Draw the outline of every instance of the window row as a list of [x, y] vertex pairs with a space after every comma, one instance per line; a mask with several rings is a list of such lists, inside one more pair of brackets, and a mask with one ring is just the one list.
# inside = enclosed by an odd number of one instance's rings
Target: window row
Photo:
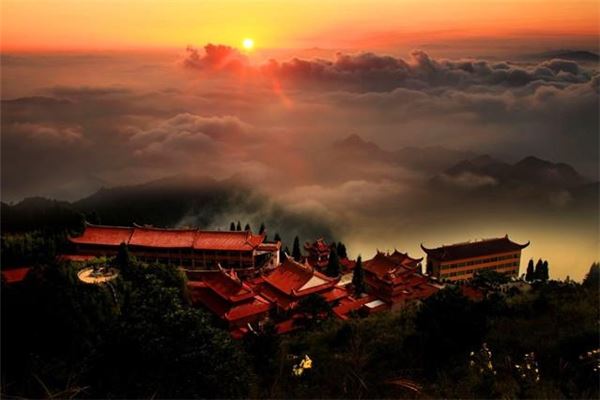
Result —
[[[489, 270], [495, 270], [503, 268], [514, 267], [518, 267], [520, 263], [516, 262], [511, 262], [513, 263], [508, 263], [497, 265], [480, 268], [473, 269], [462, 271], [446, 273], [447, 274], [441, 274], [441, 278], [455, 277], [456, 276], [466, 275]], [[512, 272], [511, 270], [507, 272]], [[498, 271], [501, 272], [503, 271]]]
[[512, 254], [501, 256], [492, 257], [483, 259], [472, 260], [470, 261], [451, 264], [443, 265], [440, 268], [443, 270], [448, 269], [452, 269], [461, 267], [466, 266], [482, 264], [486, 263], [499, 261], [508, 259], [512, 259], [519, 258], [519, 253]]

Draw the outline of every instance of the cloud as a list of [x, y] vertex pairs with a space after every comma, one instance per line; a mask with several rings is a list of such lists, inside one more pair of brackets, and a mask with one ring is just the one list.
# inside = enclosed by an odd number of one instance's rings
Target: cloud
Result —
[[190, 46], [186, 49], [187, 55], [183, 61], [183, 66], [192, 69], [220, 71], [237, 71], [248, 66], [248, 59], [237, 50], [229, 46], [221, 45], [207, 44], [204, 48], [204, 54], [202, 54], [195, 48]]
[[[588, 174], [596, 174], [598, 159], [598, 72], [572, 61], [554, 60], [532, 63], [475, 59], [444, 60], [416, 50], [407, 59], [378, 53], [338, 54], [332, 60], [316, 58], [275, 61], [256, 66], [232, 47], [208, 44], [203, 50], [188, 48], [184, 62], [166, 67], [163, 62], [144, 58], [145, 68], [136, 67], [134, 55], [78, 61], [53, 59], [52, 64], [33, 58], [13, 63], [11, 67], [35, 72], [36, 66], [48, 76], [46, 86], [41, 86], [32, 94], [2, 101], [3, 174], [29, 177], [17, 185], [15, 179], [3, 181], [3, 197], [14, 198], [35, 194], [49, 181], [60, 181], [59, 172], [70, 182], [90, 181], [85, 190], [95, 184], [126, 184], [192, 171], [218, 177], [237, 175], [269, 192], [294, 191], [299, 187], [333, 185], [340, 192], [348, 181], [398, 181], [408, 186], [432, 173], [432, 169], [413, 170], [415, 165], [427, 165], [427, 160], [408, 166], [379, 156], [355, 158], [332, 152], [331, 143], [354, 132], [387, 148], [442, 146], [452, 149], [516, 157], [532, 154], [553, 160], [571, 162]], [[83, 65], [102, 64], [104, 85], [94, 85], [83, 76], [79, 79], [50, 79], [55, 69]], [[112, 75], [104, 63], [126, 67], [128, 86], [118, 79], [123, 72]], [[44, 164], [5, 161], [15, 159], [33, 160], [43, 154]], [[50, 184], [44, 194], [53, 195]], [[54, 170], [47, 165], [60, 165]], [[197, 79], [190, 79], [190, 70]]]

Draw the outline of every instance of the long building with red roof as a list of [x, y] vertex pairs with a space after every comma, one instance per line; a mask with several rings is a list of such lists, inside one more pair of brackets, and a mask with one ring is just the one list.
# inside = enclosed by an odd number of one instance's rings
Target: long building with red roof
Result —
[[422, 274], [421, 269], [421, 264], [422, 258], [413, 258], [396, 250], [391, 254], [387, 254], [378, 251], [372, 259], [363, 262], [364, 276], [370, 293], [376, 296], [388, 305], [392, 310], [401, 308], [408, 303], [413, 301], [425, 299], [438, 291], [441, 287], [427, 276]]
[[492, 270], [515, 278], [519, 273], [521, 251], [528, 246], [529, 242], [525, 244], [514, 243], [507, 235], [503, 237], [455, 244], [430, 249], [420, 245], [427, 255], [427, 272], [441, 280], [450, 281], [462, 281], [470, 279], [479, 272]]
[[215, 269], [218, 263], [225, 268], [236, 268], [241, 273], [251, 273], [265, 267], [276, 267], [279, 263], [280, 242], [265, 242], [265, 234], [255, 234], [250, 231], [206, 231], [195, 229], [167, 229], [143, 226], [123, 227], [86, 224], [85, 230], [81, 236], [68, 238], [75, 248], [76, 255], [84, 255], [107, 256], [116, 254], [121, 243], [125, 243], [132, 254], [143, 261], [153, 262], [159, 261], [189, 269]]

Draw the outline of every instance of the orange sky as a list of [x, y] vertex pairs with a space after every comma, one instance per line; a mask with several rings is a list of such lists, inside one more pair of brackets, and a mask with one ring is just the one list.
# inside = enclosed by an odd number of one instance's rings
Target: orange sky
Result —
[[220, 43], [238, 46], [244, 37], [253, 37], [258, 48], [303, 48], [314, 47], [373, 48], [390, 46], [408, 40], [438, 40], [485, 37], [522, 36], [557, 34], [564, 35], [598, 35], [599, 1], [563, 0], [548, 1], [536, 0], [408, 0], [376, 1], [334, 0], [273, 0], [251, 1], [247, 0], [209, 1], [175, 0], [163, 1], [153, 0], [1, 0], [2, 51], [71, 50], [98, 50], [134, 48], [180, 48], [189, 44]]

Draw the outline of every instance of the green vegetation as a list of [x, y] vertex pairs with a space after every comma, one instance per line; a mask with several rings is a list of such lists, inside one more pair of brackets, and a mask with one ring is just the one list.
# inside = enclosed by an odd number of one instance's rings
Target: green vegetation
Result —
[[209, 315], [188, 305], [183, 278], [177, 270], [159, 265], [143, 265], [129, 258], [125, 251], [115, 263], [123, 267], [120, 277], [110, 285], [96, 286], [78, 282], [75, 266], [67, 264], [40, 266], [21, 284], [2, 287], [2, 394], [37, 398], [41, 397], [140, 398], [243, 397], [248, 395], [251, 382], [251, 368], [240, 344], [231, 340], [227, 333], [214, 326]]
[[[6, 396], [40, 397], [121, 398], [259, 397], [305, 398], [598, 398], [598, 353], [588, 353], [598, 348], [598, 264], [594, 264], [583, 284], [552, 281], [535, 283], [530, 291], [505, 296], [491, 292], [482, 302], [471, 302], [456, 288], [446, 288], [422, 303], [395, 313], [385, 313], [342, 321], [333, 318], [328, 304], [318, 295], [308, 297], [299, 306], [304, 318], [297, 319], [303, 330], [279, 337], [269, 321], [241, 341], [233, 341], [213, 317], [189, 306], [183, 275], [167, 266], [141, 264], [131, 257], [124, 246], [113, 260], [95, 261], [112, 263], [122, 274], [108, 286], [85, 285], [76, 278], [77, 268], [74, 264], [43, 265], [35, 269], [22, 284], [2, 286], [2, 393]], [[313, 360], [312, 367], [297, 377], [291, 370], [306, 354]]]

